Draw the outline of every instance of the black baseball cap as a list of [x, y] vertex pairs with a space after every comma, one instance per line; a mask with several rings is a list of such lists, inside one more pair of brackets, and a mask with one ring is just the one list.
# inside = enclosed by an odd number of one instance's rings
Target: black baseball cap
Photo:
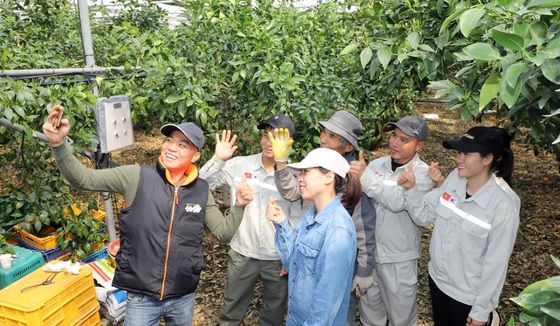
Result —
[[257, 128], [261, 130], [264, 129], [269, 126], [275, 129], [278, 128], [287, 128], [292, 138], [295, 132], [295, 128], [292, 121], [289, 116], [282, 114], [277, 114], [258, 124]]
[[180, 124], [166, 124], [161, 127], [160, 131], [163, 135], [168, 136], [174, 131], [178, 130], [184, 134], [186, 138], [194, 144], [198, 149], [200, 153], [204, 144], [204, 136], [202, 130], [195, 124], [191, 122], [185, 122]]
[[495, 155], [501, 155], [506, 145], [504, 142], [504, 138], [499, 129], [494, 127], [476, 126], [467, 131], [462, 137], [456, 140], [448, 140], [442, 142], [443, 147], [447, 149], [453, 149], [460, 152], [469, 153], [475, 152], [484, 153], [491, 153]]

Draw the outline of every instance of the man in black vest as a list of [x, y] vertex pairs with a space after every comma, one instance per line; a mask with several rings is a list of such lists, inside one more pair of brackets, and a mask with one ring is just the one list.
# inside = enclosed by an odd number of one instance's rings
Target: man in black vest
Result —
[[85, 190], [121, 193], [124, 197], [125, 205], [120, 218], [120, 238], [121, 246], [116, 258], [117, 264], [113, 285], [128, 292], [125, 325], [158, 325], [161, 317], [165, 319], [166, 325], [191, 325], [193, 316], [195, 292], [203, 266], [202, 243], [204, 236], [204, 224], [221, 242], [229, 242], [242, 220], [244, 207], [253, 199], [252, 189], [243, 180], [236, 189], [237, 204], [231, 208], [229, 217], [224, 219], [209, 190], [208, 183], [198, 177], [198, 169], [194, 164], [199, 158], [205, 140], [201, 129], [193, 123], [169, 124], [163, 126], [160, 131], [166, 137], [161, 147], [160, 156], [154, 166], [127, 165], [103, 170], [88, 169], [74, 157], [71, 146], [64, 140], [70, 129], [68, 119], [57, 120], [61, 107], [55, 106], [43, 126], [43, 130], [50, 144], [59, 169], [66, 179], [75, 187]]

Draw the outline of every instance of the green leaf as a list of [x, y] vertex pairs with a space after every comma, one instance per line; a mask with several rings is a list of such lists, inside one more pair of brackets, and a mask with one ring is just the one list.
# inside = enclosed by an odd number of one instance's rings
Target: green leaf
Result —
[[101, 86], [102, 83], [104, 79], [104, 77], [100, 75], [99, 75], [95, 77], [95, 81], [97, 85], [97, 86]]
[[360, 59], [363, 70], [365, 68], [371, 60], [373, 53], [370, 47], [367, 47], [363, 49], [360, 54]]
[[544, 76], [545, 77], [549, 80], [557, 84], [560, 84], [560, 63], [558, 60], [554, 59], [549, 59], [551, 60], [546, 60], [541, 67], [541, 70]]
[[[551, 258], [556, 265], [556, 266], [560, 268], [560, 259], [559, 259], [553, 255], [550, 255]], [[557, 109], [556, 112], [560, 113], [560, 109]]]
[[391, 60], [392, 56], [391, 50], [387, 47], [386, 47], [379, 49], [377, 52], [377, 56], [379, 60], [379, 61], [384, 68], [388, 68], [387, 67]]
[[515, 319], [513, 317], [509, 317], [511, 318], [508, 320], [507, 326], [515, 326]]
[[505, 76], [507, 83], [513, 89], [518, 82], [519, 77], [526, 69], [526, 63], [522, 62], [518, 62], [511, 65], [506, 69]]
[[422, 44], [418, 47], [421, 49], [427, 52], [435, 52], [435, 50], [430, 46], [426, 44]]
[[541, 291], [532, 294], [526, 297], [525, 300], [526, 304], [535, 305], [543, 305], [549, 303], [553, 301], [560, 300], [560, 294], [550, 291]]
[[500, 77], [496, 74], [492, 74], [487, 78], [482, 87], [480, 91], [479, 112], [480, 112], [498, 95]]
[[546, 37], [548, 28], [546, 24], [544, 22], [540, 21], [536, 21], [529, 25], [528, 31], [528, 35], [525, 35], [525, 36], [529, 42], [533, 42], [539, 46], [544, 42]]
[[183, 95], [171, 95], [167, 97], [166, 97], [164, 101], [165, 103], [172, 104], [177, 102], [185, 98], [184, 97]]
[[516, 34], [503, 32], [495, 29], [494, 28], [491, 32], [492, 37], [496, 42], [505, 48], [516, 51], [520, 50], [524, 48], [524, 38]]
[[560, 37], [556, 37], [549, 43], [548, 44], [544, 50], [546, 54], [547, 58], [552, 58], [550, 59], [556, 58], [560, 56]]
[[13, 121], [13, 117], [15, 116], [14, 112], [9, 108], [5, 108], [4, 111], [4, 117], [10, 121]]
[[560, 321], [560, 308], [553, 308], [545, 307], [541, 307], [541, 311], [552, 317], [554, 320], [559, 321]]
[[518, 82], [514, 88], [510, 87], [505, 79], [501, 79], [499, 85], [499, 98], [506, 104], [508, 108], [510, 108], [516, 103], [518, 98], [521, 91], [521, 82]]
[[413, 49], [417, 49], [420, 43], [420, 35], [416, 32], [412, 32], [408, 34], [406, 38], [407, 41]]
[[440, 35], [446, 33], [448, 28], [449, 24], [453, 21], [464, 12], [468, 9], [465, 8], [461, 8], [454, 12], [449, 16], [448, 16], [442, 24], [440, 28], [439, 33]]
[[20, 117], [25, 118], [26, 116], [24, 109], [19, 106], [13, 106], [13, 108]]
[[560, 7], [560, 0], [531, 0], [526, 6], [526, 8], [535, 8], [533, 7], [540, 8], [551, 8]]
[[536, 66], [540, 67], [544, 62], [546, 58], [545, 57], [543, 53], [539, 53], [533, 57], [529, 57], [528, 60]]
[[340, 53], [341, 56], [344, 55], [350, 54], [356, 52], [358, 49], [358, 43], [352, 42], [343, 49]]
[[480, 23], [481, 18], [485, 15], [485, 10], [480, 8], [472, 8], [474, 9], [469, 9], [462, 13], [459, 21], [459, 25], [461, 32], [465, 37], [469, 37], [471, 31], [477, 27]]
[[486, 61], [490, 61], [499, 60], [501, 57], [497, 49], [491, 45], [487, 43], [482, 43], [478, 42], [480, 43], [475, 43], [463, 48], [463, 52], [473, 58], [479, 60]]
[[36, 232], [40, 232], [41, 228], [42, 228], [42, 223], [40, 222], [42, 221], [36, 220], [34, 224], [34, 228]]
[[554, 145], [560, 143], [560, 133], [557, 138], [551, 143]]

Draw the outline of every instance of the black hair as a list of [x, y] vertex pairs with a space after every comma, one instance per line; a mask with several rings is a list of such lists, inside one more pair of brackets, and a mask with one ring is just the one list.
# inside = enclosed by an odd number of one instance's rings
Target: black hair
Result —
[[[496, 126], [492, 128], [497, 134], [500, 138], [501, 142], [501, 153], [495, 154], [491, 166], [491, 171], [495, 172], [497, 176], [502, 178], [509, 184], [511, 184], [512, 177], [514, 165], [514, 157], [513, 153], [511, 149], [511, 137], [505, 129]], [[489, 153], [480, 153], [485, 156]]]
[[[341, 198], [341, 202], [351, 216], [361, 197], [361, 184], [359, 178], [355, 177], [353, 174], [347, 173], [345, 179], [335, 173], [335, 190], [336, 194], [342, 194]], [[320, 167], [318, 168], [322, 173], [326, 173], [330, 171], [330, 170]]]

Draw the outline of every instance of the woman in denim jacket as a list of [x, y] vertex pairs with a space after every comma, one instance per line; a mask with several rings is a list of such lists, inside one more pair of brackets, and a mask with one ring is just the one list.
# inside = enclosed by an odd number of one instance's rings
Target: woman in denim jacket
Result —
[[351, 217], [348, 212], [352, 212], [361, 195], [361, 187], [358, 179], [347, 173], [351, 167], [340, 154], [331, 149], [321, 148], [312, 151], [300, 162], [287, 166], [302, 171], [297, 182], [303, 199], [312, 201], [314, 206], [304, 214], [295, 230], [291, 228], [281, 208], [272, 197], [267, 208], [267, 218], [274, 223], [276, 231], [276, 246], [284, 265], [289, 272], [287, 325], [344, 325], [347, 318], [353, 272], [357, 249], [355, 228]]

